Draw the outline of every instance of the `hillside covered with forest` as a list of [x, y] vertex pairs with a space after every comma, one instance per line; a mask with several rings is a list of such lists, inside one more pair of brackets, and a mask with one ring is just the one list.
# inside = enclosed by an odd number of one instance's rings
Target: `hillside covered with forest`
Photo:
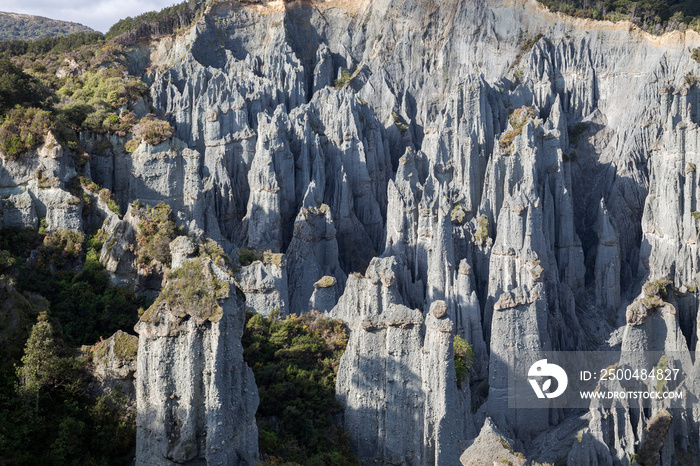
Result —
[[0, 41], [9, 40], [32, 40], [47, 37], [58, 37], [80, 32], [91, 32], [92, 29], [84, 25], [72, 22], [56, 20], [39, 16], [21, 14], [5, 12], [0, 12]]

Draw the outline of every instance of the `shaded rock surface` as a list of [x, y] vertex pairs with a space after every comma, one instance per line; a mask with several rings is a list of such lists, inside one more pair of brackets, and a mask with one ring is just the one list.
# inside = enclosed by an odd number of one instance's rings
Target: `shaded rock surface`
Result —
[[135, 383], [137, 364], [138, 337], [118, 330], [114, 335], [96, 344], [91, 348], [92, 360], [91, 372], [96, 381], [90, 384], [90, 389], [95, 396], [102, 396], [119, 393], [112, 399], [122, 404], [130, 414], [134, 414], [136, 410], [136, 402]]
[[[222, 302], [222, 320], [197, 322], [181, 309], [164, 320], [139, 324], [141, 363], [164, 377], [144, 384], [168, 401], [166, 409], [144, 394], [138, 461], [202, 461], [225, 454], [202, 436], [209, 428], [199, 402], [211, 403], [200, 379], [224, 357], [237, 381], [210, 382], [241, 396], [238, 421], [225, 418], [226, 433], [241, 462], [252, 449], [253, 385], [240, 364], [238, 342], [244, 307], [259, 313], [301, 313], [318, 308], [348, 323], [351, 338], [338, 372], [337, 393], [345, 405], [344, 424], [362, 463], [454, 464], [480, 430], [491, 437], [489, 417], [530, 460], [553, 460], [542, 452], [541, 439], [570, 438], [567, 422], [588, 422], [566, 456], [571, 464], [624, 464], [645, 445], [645, 424], [667, 408], [662, 402], [646, 412], [622, 401], [611, 412], [593, 403], [586, 417], [557, 410], [532, 413], [507, 410], [507, 370], [513, 350], [536, 357], [540, 351], [624, 348], [691, 353], [698, 339], [698, 134], [700, 91], [686, 76], [700, 75], [700, 66], [691, 56], [700, 36], [691, 30], [654, 37], [626, 23], [595, 22], [552, 13], [533, 0], [419, 1], [365, 0], [352, 3], [331, 0], [323, 2], [215, 3], [189, 30], [142, 47], [129, 68], [150, 83], [148, 105], [175, 127], [175, 136], [154, 147], [143, 143], [130, 155], [120, 137], [83, 133], [80, 141], [91, 157], [86, 167], [76, 166], [69, 152], [50, 140], [17, 162], [3, 159], [0, 170], [1, 222], [7, 226], [34, 226], [45, 216], [49, 228], [88, 229], [80, 201], [67, 192], [67, 183], [79, 172], [114, 193], [124, 216], [99, 215], [108, 238], [100, 258], [116, 282], [139, 285], [132, 253], [136, 224], [127, 209], [136, 198], [149, 205], [167, 202], [188, 236], [213, 238], [233, 257], [242, 250], [284, 255], [279, 264], [255, 260], [235, 272], [247, 303], [232, 295]], [[663, 466], [689, 451], [700, 451], [699, 416], [692, 399], [682, 415], [673, 415], [657, 453]], [[475, 353], [467, 384], [458, 389], [452, 356], [454, 335], [464, 337]], [[666, 294], [644, 292], [643, 285], [666, 277], [671, 282]], [[168, 443], [165, 425], [178, 425], [180, 442]], [[184, 248], [175, 264], [187, 263]], [[182, 362], [195, 360], [199, 373]]]
[[[137, 413], [137, 464], [216, 464], [239, 465], [255, 464], [258, 460], [258, 441], [255, 414], [258, 404], [258, 395], [252, 370], [243, 362], [243, 349], [240, 342], [245, 319], [243, 299], [229, 274], [207, 259], [188, 259], [179, 270], [201, 271], [206, 280], [219, 280], [227, 285], [225, 294], [216, 294], [218, 312], [204, 315], [202, 309], [196, 309], [196, 302], [173, 304], [166, 301], [158, 301], [146, 311], [135, 329], [139, 333], [136, 389]], [[174, 293], [173, 287], [178, 284], [168, 283], [162, 293]]]

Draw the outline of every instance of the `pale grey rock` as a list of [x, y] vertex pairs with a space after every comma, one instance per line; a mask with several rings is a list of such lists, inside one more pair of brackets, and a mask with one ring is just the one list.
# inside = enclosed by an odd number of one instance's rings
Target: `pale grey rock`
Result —
[[614, 316], [621, 303], [620, 280], [620, 257], [618, 236], [610, 220], [610, 216], [603, 200], [601, 200], [597, 226], [598, 244], [596, 255], [595, 269], [596, 289], [596, 305], [606, 312], [609, 316]]
[[[688, 345], [679, 325], [679, 318], [676, 308], [678, 298], [669, 283], [667, 296], [662, 299], [662, 294], [646, 284], [643, 293], [627, 308], [627, 324], [623, 330], [621, 348], [623, 356], [618, 363], [623, 367], [658, 367], [661, 362], [650, 355], [655, 354], [670, 354], [675, 361], [666, 363], [668, 367], [674, 367], [685, 371], [692, 377], [681, 384], [687, 388], [685, 400], [680, 404], [681, 408], [672, 410], [675, 414], [669, 425], [670, 429], [660, 437], [664, 446], [660, 453], [661, 464], [673, 464], [672, 458], [682, 454], [688, 447], [688, 442], [673, 442], [672, 438], [680, 438], [697, 431], [698, 413], [694, 405], [697, 401], [697, 382], [693, 377], [697, 370], [691, 359]], [[650, 409], [643, 409], [639, 400], [616, 400], [610, 408], [603, 408], [598, 400], [592, 401], [590, 410], [591, 418], [587, 431], [579, 445], [574, 444], [568, 459], [574, 464], [624, 464], [630, 454], [640, 453], [641, 443], [635, 440], [647, 438], [647, 431], [642, 428], [670, 407], [670, 400], [654, 400]], [[625, 391], [624, 387], [617, 381], [600, 382], [601, 390]], [[657, 381], [649, 379], [647, 390], [658, 390]]]
[[514, 139], [511, 156], [504, 147], [491, 158], [481, 210], [496, 223], [496, 238], [490, 253], [488, 295], [483, 323], [490, 332], [490, 353], [488, 414], [499, 423], [510, 425], [519, 437], [533, 436], [546, 429], [560, 418], [560, 413], [540, 411], [533, 413], [507, 409], [508, 366], [514, 364], [516, 353], [521, 352], [536, 361], [540, 350], [578, 349], [585, 337], [575, 313], [574, 292], [583, 286], [584, 265], [581, 244], [575, 231], [570, 187], [571, 183], [568, 164], [563, 161], [562, 142], [559, 138], [563, 115], [558, 110], [559, 104], [557, 99], [546, 122], [538, 120], [528, 122]]
[[581, 435], [581, 440], [574, 443], [567, 459], [567, 464], [576, 465], [605, 466], [613, 466], [613, 459], [608, 446], [595, 436], [589, 432], [583, 432]]
[[521, 457], [516, 455], [514, 449], [514, 442], [510, 439], [503, 435], [490, 418], [486, 418], [483, 426], [478, 436], [474, 439], [469, 447], [464, 451], [460, 457], [460, 463], [464, 466], [491, 466], [495, 464], [501, 464], [524, 465], [526, 461], [523, 454]]
[[134, 250], [138, 228], [139, 219], [134, 215], [134, 211], [130, 205], [122, 220], [109, 210], [105, 210], [106, 216], [100, 230], [102, 235], [106, 238], [100, 252], [100, 262], [110, 274], [110, 280], [116, 284], [135, 286], [138, 273]]
[[250, 195], [247, 208], [247, 214], [243, 221], [247, 228], [247, 243], [250, 247], [258, 249], [269, 249], [275, 252], [279, 252], [283, 244], [282, 231], [282, 198], [287, 202], [294, 200], [294, 178], [283, 175], [291, 171], [293, 163], [293, 157], [287, 143], [278, 130], [284, 123], [280, 121], [283, 114], [277, 111], [273, 121], [262, 113], [258, 125], [258, 136], [256, 150], [248, 175], [248, 184], [250, 188]]
[[424, 445], [424, 464], [458, 464], [461, 453], [464, 447], [464, 440], [475, 436], [474, 422], [471, 415], [471, 398], [467, 380], [458, 383], [456, 375], [453, 350], [454, 328], [452, 320], [446, 314], [439, 318], [431, 312], [425, 319], [426, 334], [422, 351], [423, 357], [421, 375], [425, 395], [423, 439]]
[[[0, 195], [10, 197], [3, 203], [3, 216], [7, 216], [7, 226], [34, 226], [38, 218], [46, 217], [48, 231], [63, 230], [82, 231], [82, 202], [66, 191], [66, 184], [77, 175], [71, 152], [60, 145], [52, 131], [45, 135], [43, 144], [22, 155], [16, 160], [0, 158]], [[28, 193], [29, 197], [23, 193]]]
[[239, 287], [246, 297], [245, 306], [246, 310], [250, 310], [268, 317], [274, 310], [278, 312], [281, 317], [289, 314], [289, 300], [287, 290], [287, 260], [279, 254], [279, 263], [273, 263], [262, 260], [258, 260], [236, 272]]
[[337, 290], [338, 286], [337, 281], [334, 276], [324, 276], [314, 284], [314, 290], [309, 305], [311, 309], [321, 312], [328, 312], [334, 307], [337, 302]]
[[700, 268], [697, 262], [698, 252], [698, 220], [696, 216], [698, 197], [696, 186], [696, 165], [700, 163], [697, 153], [700, 134], [696, 124], [697, 117], [689, 111], [689, 103], [697, 98], [698, 91], [694, 89], [684, 93], [671, 95], [661, 94], [662, 106], [668, 111], [668, 117], [661, 137], [650, 155], [649, 193], [646, 199], [642, 221], [643, 240], [640, 255], [640, 266], [651, 277], [671, 276], [678, 286], [693, 283]]
[[136, 360], [138, 344], [138, 337], [118, 331], [107, 339], [99, 342], [88, 350], [92, 353], [90, 372], [96, 381], [90, 383], [89, 390], [95, 396], [106, 396], [116, 392], [125, 397], [112, 397], [114, 401], [119, 402], [123, 399], [123, 406], [131, 416], [136, 413], [136, 402], [135, 383], [137, 364]]
[[[339, 251], [335, 228], [330, 208], [325, 203], [319, 206], [315, 204], [302, 208], [294, 223], [294, 235], [287, 251], [288, 264], [287, 271], [289, 278], [289, 293], [290, 313], [301, 314], [306, 312], [313, 306], [312, 299], [315, 289], [314, 284], [325, 276], [333, 276], [337, 283], [335, 288], [341, 292], [346, 276], [339, 262]], [[315, 185], [312, 183], [309, 190], [313, 190]], [[325, 303], [325, 308], [331, 303]]]
[[[286, 254], [286, 271], [259, 262], [241, 270], [249, 308], [261, 312], [286, 301], [289, 313], [324, 308], [349, 323], [352, 338], [341, 373], [343, 396], [367, 410], [351, 413], [345, 421], [363, 458], [431, 464], [441, 458], [452, 463], [454, 439], [441, 434], [452, 420], [445, 409], [468, 400], [477, 384], [492, 383], [489, 398], [477, 417], [489, 416], [529, 453], [532, 439], [554, 435], [564, 413], [551, 412], [528, 421], [524, 414], [507, 414], [503, 396], [508, 350], [570, 350], [600, 347], [615, 324], [624, 324], [626, 306], [646, 279], [668, 276], [681, 293], [655, 311], [644, 310], [612, 339], [634, 348], [694, 348], [697, 344], [697, 219], [698, 90], [684, 83], [686, 74], [699, 72], [691, 56], [700, 39], [692, 30], [653, 37], [627, 24], [567, 18], [529, 0], [482, 0], [439, 5], [428, 2], [379, 0], [362, 3], [215, 4], [190, 30], [131, 52], [130, 69], [153, 85], [144, 104], [172, 123], [178, 136], [155, 147], [143, 144], [132, 154], [125, 153], [123, 138], [81, 134], [81, 144], [90, 154], [89, 177], [114, 192], [123, 212], [131, 201], [168, 202], [189, 234], [214, 238], [228, 251], [251, 246]], [[2, 159], [0, 186], [2, 196], [28, 191], [37, 217], [52, 217], [52, 228], [88, 228], [62, 191], [76, 169], [67, 152], [48, 146], [34, 150], [19, 163]], [[646, 419], [600, 412], [593, 406], [590, 425], [569, 456], [570, 464], [626, 464]], [[470, 388], [457, 395], [437, 373], [427, 401], [423, 361], [412, 350], [428, 351], [430, 362], [445, 369], [445, 340], [436, 328], [445, 320], [472, 345], [476, 358]], [[109, 270], [130, 273], [129, 234], [126, 220], [105, 217], [115, 253], [102, 255]], [[395, 429], [409, 415], [403, 410], [387, 414], [369, 396], [391, 397], [393, 407], [419, 400], [427, 409], [404, 437], [386, 440], [384, 425]], [[690, 400], [683, 416], [674, 416], [669, 433], [684, 448], [699, 451], [696, 410]], [[388, 311], [422, 318], [421, 330], [382, 325]], [[518, 131], [509, 121], [509, 110], [530, 106], [537, 116]], [[411, 383], [404, 391], [389, 387], [386, 364]], [[666, 441], [661, 454], [662, 464], [671, 464], [676, 441]], [[435, 302], [444, 302], [445, 315], [432, 323], [430, 309]], [[336, 278], [335, 290], [312, 286], [325, 276]], [[466, 441], [476, 433], [455, 423], [458, 441]], [[333, 88], [345, 69], [352, 79], [341, 90]], [[51, 187], [38, 188], [37, 170], [45, 175]], [[23, 208], [20, 221], [34, 222], [32, 212]], [[509, 130], [515, 130], [512, 144], [499, 144]], [[391, 347], [395, 357], [380, 352]], [[353, 387], [351, 375], [363, 383]]]
[[333, 66], [330, 50], [325, 44], [321, 44], [316, 53], [316, 64], [314, 69], [313, 84], [313, 93], [315, 93], [321, 89], [332, 84]]
[[456, 312], [455, 317], [456, 333], [462, 336], [471, 346], [474, 353], [474, 363], [473, 370], [478, 379], [486, 378], [488, 371], [488, 359], [487, 347], [484, 337], [480, 303], [477, 294], [474, 273], [466, 258], [460, 261], [455, 284], [456, 290]]
[[0, 224], [3, 227], [26, 228], [31, 228], [36, 229], [39, 222], [33, 200], [28, 190], [21, 190], [19, 193], [15, 192], [17, 188], [11, 188], [11, 194], [4, 195], [0, 200]]
[[137, 377], [136, 382], [137, 414], [137, 433], [136, 464], [212, 464], [239, 465], [256, 464], [258, 460], [258, 434], [254, 416], [258, 405], [258, 395], [252, 371], [243, 360], [243, 349], [240, 341], [245, 320], [244, 300], [228, 273], [220, 269], [207, 259], [195, 263], [209, 269], [204, 274], [226, 281], [230, 286], [229, 297], [218, 301], [223, 311], [221, 317], [208, 319], [196, 317], [201, 310], [189, 309], [171, 309], [166, 303], [156, 304], [146, 312], [135, 328], [139, 336]]
[[83, 227], [82, 208], [82, 202], [77, 198], [68, 192], [58, 188], [41, 188], [36, 190], [37, 208], [38, 214], [46, 217], [47, 231], [65, 230], [82, 231]]
[[[464, 439], [475, 434], [470, 412], [471, 404], [466, 380], [461, 391], [457, 384], [452, 347], [454, 328], [452, 320], [444, 313], [439, 319], [431, 313], [424, 319], [421, 312], [403, 305], [420, 298], [410, 277], [410, 272], [392, 256], [373, 260], [364, 277], [351, 275], [338, 305], [328, 315], [343, 319], [350, 327], [350, 341], [341, 361], [337, 378], [337, 396], [345, 405], [344, 426], [351, 435], [353, 446], [362, 462], [377, 462], [381, 464], [452, 464], [458, 461]], [[420, 330], [425, 320], [425, 338]], [[394, 406], [390, 411], [384, 406]]]
[[179, 236], [169, 243], [169, 247], [172, 260], [171, 265], [172, 270], [178, 269], [185, 261], [194, 257], [198, 251], [198, 247], [194, 240], [187, 236]]
[[435, 318], [439, 319], [443, 317], [447, 314], [447, 306], [445, 302], [441, 300], [435, 301], [430, 305], [430, 312]]

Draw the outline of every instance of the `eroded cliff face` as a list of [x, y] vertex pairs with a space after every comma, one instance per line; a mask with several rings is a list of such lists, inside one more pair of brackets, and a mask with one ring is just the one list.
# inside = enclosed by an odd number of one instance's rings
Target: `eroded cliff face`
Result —
[[139, 335], [136, 384], [137, 424], [136, 464], [204, 464], [253, 465], [258, 461], [258, 436], [255, 415], [258, 404], [258, 394], [252, 370], [244, 362], [241, 341], [245, 319], [244, 300], [230, 274], [207, 258], [184, 259], [169, 275], [160, 297], [144, 314], [135, 328]]
[[[173, 124], [177, 136], [156, 146], [142, 145], [131, 155], [120, 138], [83, 134], [80, 140], [91, 156], [85, 168], [77, 167], [67, 151], [47, 143], [22, 164], [2, 161], [2, 224], [35, 226], [45, 214], [50, 228], [86, 228], [79, 199], [70, 198], [65, 185], [78, 170], [113, 192], [124, 213], [132, 200], [169, 203], [189, 235], [213, 237], [235, 258], [242, 247], [268, 251], [279, 259], [248, 264], [235, 273], [253, 311], [299, 313], [318, 308], [346, 321], [351, 337], [338, 374], [337, 393], [345, 405], [344, 424], [363, 463], [454, 464], [481, 430], [487, 444], [493, 431], [510, 439], [529, 459], [553, 461], [535, 440], [551, 434], [573, 449], [557, 453], [572, 464], [623, 464], [644, 445], [644, 423], [663, 413], [664, 405], [642, 413], [625, 404], [617, 417], [594, 406], [584, 419], [553, 410], [536, 415], [506, 409], [508, 355], [514, 348], [524, 351], [603, 349], [646, 342], [644, 348], [693, 352], [697, 341], [697, 165], [699, 89], [692, 82], [700, 67], [690, 56], [700, 39], [693, 31], [651, 36], [627, 24], [578, 20], [551, 13], [531, 0], [421, 1], [368, 0], [350, 3], [334, 0], [323, 2], [216, 3], [190, 30], [134, 51], [130, 70], [150, 82], [152, 109]], [[232, 294], [220, 321], [198, 324], [191, 320], [140, 324], [139, 367], [162, 367], [165, 355], [195, 354], [201, 368], [217, 366], [220, 357], [233, 353], [235, 379], [209, 384], [246, 415], [227, 432], [248, 432], [235, 450], [251, 453], [252, 380], [238, 364], [237, 336], [241, 332], [234, 310], [243, 307]], [[197, 409], [211, 400], [191, 367], [179, 367], [175, 357], [161, 380], [143, 378], [140, 390], [165, 396], [166, 404], [142, 395], [139, 462], [155, 457], [194, 462], [223, 452], [201, 436], [213, 428]], [[133, 243], [133, 222], [99, 211], [117, 252], [103, 251], [102, 261], [120, 282], [135, 274], [128, 246]], [[662, 466], [687, 451], [700, 451], [697, 407], [689, 400], [686, 414], [672, 416], [660, 455]], [[679, 290], [674, 303], [632, 314], [650, 317], [639, 325], [627, 318], [627, 305], [641, 307], [642, 284], [665, 277]], [[458, 389], [451, 353], [454, 334], [471, 344], [475, 357], [468, 384]], [[167, 415], [182, 420], [177, 443], [168, 443], [165, 428], [148, 426]], [[579, 443], [567, 425], [589, 424]], [[184, 382], [187, 402], [169, 396]]]

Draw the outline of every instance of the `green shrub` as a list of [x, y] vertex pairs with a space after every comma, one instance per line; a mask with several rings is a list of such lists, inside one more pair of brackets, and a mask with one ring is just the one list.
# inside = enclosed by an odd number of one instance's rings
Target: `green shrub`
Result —
[[700, 48], [694, 48], [692, 52], [691, 58], [697, 62], [700, 63]]
[[475, 240], [476, 244], [480, 246], [485, 245], [489, 237], [488, 232], [488, 218], [484, 213], [477, 219], [477, 229], [475, 235]]
[[256, 249], [250, 248], [242, 248], [237, 251], [239, 262], [241, 266], [247, 266], [251, 264], [256, 261], [263, 259], [263, 252]]
[[459, 203], [454, 205], [454, 206], [450, 214], [451, 220], [454, 223], [460, 224], [464, 223], [467, 213], [466, 209]]
[[137, 122], [136, 116], [133, 112], [126, 110], [119, 115], [115, 113], [117, 108], [133, 102], [146, 95], [148, 89], [145, 83], [139, 79], [124, 76], [124, 72], [118, 65], [89, 70], [79, 76], [67, 78], [56, 92], [66, 102], [59, 105], [57, 109], [58, 119], [67, 127], [75, 131], [88, 130], [95, 133], [112, 132], [120, 136], [125, 136]]
[[459, 335], [455, 335], [453, 343], [453, 353], [458, 387], [462, 390], [463, 383], [468, 380], [468, 376], [474, 361], [474, 354], [471, 345]]
[[268, 264], [276, 265], [278, 267], [282, 267], [282, 262], [284, 255], [283, 253], [274, 253], [270, 250], [263, 251], [263, 261]]
[[654, 415], [646, 424], [643, 439], [637, 451], [636, 462], [643, 465], [654, 465], [658, 463], [661, 457], [661, 450], [664, 445], [669, 428], [674, 418], [667, 409], [663, 408]]
[[135, 419], [124, 410], [125, 398], [118, 390], [107, 396], [94, 399], [88, 396], [88, 385], [92, 380], [86, 370], [86, 360], [75, 355], [63, 341], [60, 329], [44, 312], [33, 327], [16, 375], [6, 372], [0, 373], [0, 457], [13, 459], [14, 464], [98, 464], [113, 465], [124, 464], [132, 458], [135, 445]]
[[314, 284], [314, 288], [328, 288], [336, 285], [337, 280], [332, 276], [324, 276], [316, 282]]
[[44, 142], [44, 135], [52, 126], [50, 112], [34, 108], [29, 108], [17, 107], [12, 109], [5, 120], [0, 127], [0, 149], [5, 156], [10, 159], [15, 159], [35, 146]]
[[141, 142], [139, 139], [134, 138], [126, 142], [125, 147], [126, 151], [130, 153], [131, 153], [135, 152], [138, 148]]
[[259, 445], [263, 458], [277, 458], [277, 463], [354, 465], [358, 462], [351, 451], [348, 436], [337, 427], [333, 420], [334, 415], [342, 411], [342, 406], [335, 400], [335, 380], [340, 360], [349, 339], [341, 321], [324, 318], [317, 312], [281, 319], [274, 317], [267, 318], [249, 311], [243, 339], [245, 361], [253, 369], [260, 396], [260, 405], [256, 416], [259, 427]]
[[158, 314], [162, 305], [166, 306], [170, 312], [179, 317], [192, 316], [198, 324], [207, 320], [215, 322], [221, 319], [223, 311], [218, 301], [229, 296], [229, 283], [218, 278], [211, 270], [207, 259], [198, 258], [187, 260], [178, 268], [167, 273], [166, 278], [167, 283], [152, 306], [141, 316], [140, 321], [155, 323], [158, 319]]
[[354, 76], [347, 70], [343, 70], [340, 77], [334, 82], [335, 89], [340, 90], [347, 86], [350, 83]]
[[125, 147], [128, 152], [134, 152], [143, 141], [151, 145], [156, 145], [170, 138], [174, 135], [174, 131], [172, 127], [167, 121], [159, 120], [153, 114], [149, 114], [144, 117], [130, 129], [132, 130], [134, 137], [126, 143]]
[[131, 131], [136, 123], [137, 118], [135, 114], [129, 110], [125, 110], [119, 116], [115, 113], [108, 114], [102, 125], [106, 131], [115, 133], [119, 136], [124, 136]]
[[406, 133], [407, 130], [408, 132], [409, 127], [404, 121], [401, 117], [400, 115], [395, 112], [392, 112], [392, 116], [394, 123], [399, 130], [402, 134]]
[[0, 249], [8, 251], [14, 257], [25, 259], [30, 255], [31, 251], [37, 248], [42, 244], [43, 238], [36, 230], [28, 228], [26, 229], [7, 227], [0, 230]]
[[512, 130], [505, 132], [499, 141], [499, 145], [503, 148], [510, 149], [516, 137], [522, 133], [522, 128], [530, 121], [536, 117], [536, 111], [531, 107], [522, 106], [521, 108], [514, 110], [509, 118], [509, 122]]
[[99, 191], [99, 196], [101, 201], [105, 203], [110, 210], [118, 216], [121, 217], [120, 207], [115, 202], [113, 195], [108, 188], [104, 188]]
[[207, 2], [203, 0], [187, 0], [177, 4], [163, 9], [157, 12], [155, 11], [144, 13], [136, 17], [128, 17], [117, 22], [110, 28], [105, 37], [109, 40], [114, 39], [127, 45], [133, 45], [141, 39], [149, 38], [151, 35], [170, 34], [193, 23], [202, 13]]
[[128, 80], [118, 68], [99, 68], [88, 71], [75, 79], [69, 80], [56, 92], [62, 95], [70, 96], [74, 101], [84, 103], [93, 107], [116, 108], [136, 100], [147, 92], [147, 86], [140, 80]]
[[237, 251], [239, 262], [241, 266], [247, 266], [256, 261], [263, 261], [264, 263], [276, 265], [278, 267], [281, 267], [284, 254], [280, 253], [274, 253], [270, 250], [263, 251], [252, 248], [242, 248]]
[[167, 121], [159, 120], [152, 114], [148, 114], [141, 119], [132, 129], [135, 139], [140, 139], [151, 145], [156, 145], [164, 141], [173, 136], [173, 129]]
[[[99, 251], [103, 244], [98, 236], [84, 238], [81, 234], [64, 230], [54, 232], [45, 236], [31, 230], [3, 229], [0, 233], [0, 246], [13, 255], [16, 274], [17, 290], [23, 293], [37, 293], [45, 297], [50, 304], [52, 316], [60, 323], [66, 340], [72, 345], [92, 344], [102, 336], [108, 336], [119, 330], [130, 330], [137, 320], [137, 308], [148, 303], [144, 298], [137, 298], [132, 291], [111, 285], [109, 276], [99, 261]], [[36, 261], [27, 264], [26, 259], [32, 250], [39, 248], [40, 254]]]
[[230, 268], [231, 264], [231, 259], [217, 242], [209, 238], [208, 238], [198, 244], [198, 253], [200, 257], [207, 257], [215, 264], [220, 267], [226, 269]]
[[642, 290], [645, 296], [650, 297], [658, 296], [665, 299], [668, 295], [670, 290], [672, 290], [673, 283], [667, 276], [662, 278], [648, 281], [643, 285]]
[[0, 56], [0, 118], [16, 106], [21, 105], [27, 106], [38, 105], [41, 99], [41, 95], [40, 86], [37, 80], [26, 73], [16, 66], [8, 59]]
[[39, 55], [44, 55], [51, 52], [57, 53], [74, 51], [86, 45], [91, 45], [101, 43], [104, 39], [102, 34], [98, 32], [79, 32], [60, 37], [44, 37], [40, 39], [32, 40], [6, 40], [0, 41], [0, 55], [6, 55], [12, 57], [28, 54]]
[[98, 110], [88, 114], [82, 123], [81, 127], [94, 133], [100, 134], [105, 132], [104, 121], [109, 115], [108, 110]]
[[587, 0], [540, 0], [543, 4], [553, 11], [558, 11], [575, 17], [601, 19], [612, 21], [621, 21], [628, 20], [633, 22], [642, 29], [651, 33], [660, 34], [668, 30], [683, 29], [687, 24], [694, 29], [698, 27], [697, 17], [700, 13], [700, 4], [692, 0], [659, 0], [652, 2], [644, 0], [625, 0], [598, 2], [591, 2]]
[[169, 267], [171, 262], [169, 243], [179, 235], [179, 230], [176, 225], [174, 215], [170, 206], [163, 202], [153, 207], [144, 207], [135, 209], [134, 214], [138, 216], [140, 220], [136, 237], [137, 243], [137, 264], [140, 269], [148, 274], [153, 272], [155, 266], [159, 263]]
[[48, 263], [50, 263], [57, 267], [63, 267], [70, 261], [75, 261], [80, 259], [84, 241], [84, 234], [68, 230], [56, 230], [45, 236], [41, 247], [39, 248], [42, 254], [42, 258]]

